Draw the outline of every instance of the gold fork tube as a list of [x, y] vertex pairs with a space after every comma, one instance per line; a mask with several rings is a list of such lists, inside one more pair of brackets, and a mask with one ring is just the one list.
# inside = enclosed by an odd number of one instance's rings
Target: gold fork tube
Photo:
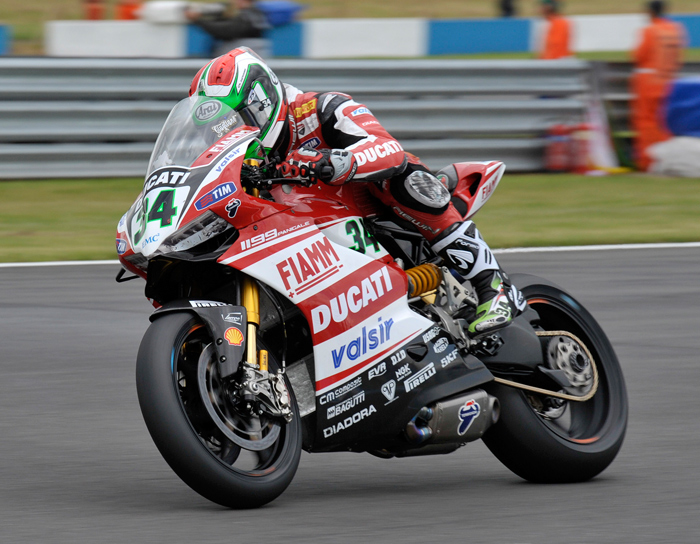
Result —
[[242, 303], [247, 312], [247, 322], [246, 359], [251, 366], [257, 366], [257, 329], [260, 323], [259, 308], [260, 303], [258, 286], [255, 281], [248, 277], [243, 278], [242, 293]]

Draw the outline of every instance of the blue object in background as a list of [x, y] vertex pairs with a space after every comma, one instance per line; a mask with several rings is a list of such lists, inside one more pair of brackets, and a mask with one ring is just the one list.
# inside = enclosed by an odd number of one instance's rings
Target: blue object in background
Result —
[[270, 41], [272, 45], [272, 56], [277, 57], [302, 57], [303, 41], [302, 39], [304, 24], [299, 22], [276, 27], [267, 32], [266, 36]]
[[7, 55], [10, 53], [11, 41], [11, 32], [9, 26], [0, 25], [0, 55]]
[[261, 0], [255, 4], [259, 9], [265, 13], [271, 26], [277, 27], [289, 24], [294, 22], [297, 13], [305, 7], [289, 0]]
[[696, 48], [700, 47], [700, 15], [692, 15], [675, 15], [669, 16], [670, 19], [681, 24], [685, 27], [688, 40], [687, 46], [691, 48]]
[[187, 39], [186, 54], [189, 57], [197, 57], [210, 58], [212, 55], [215, 43], [214, 38], [197, 25], [191, 24], [187, 26], [186, 41]]
[[700, 137], [700, 77], [678, 79], [674, 83], [667, 102], [666, 113], [667, 123], [670, 131], [677, 136], [689, 136]]
[[428, 55], [461, 54], [499, 52], [526, 52], [530, 50], [531, 19], [489, 19], [474, 20], [464, 19], [462, 20], [430, 20], [428, 28]]

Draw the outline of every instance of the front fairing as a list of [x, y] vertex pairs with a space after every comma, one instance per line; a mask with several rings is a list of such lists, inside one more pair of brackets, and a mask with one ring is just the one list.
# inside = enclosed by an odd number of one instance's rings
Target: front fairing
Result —
[[[264, 209], [275, 208], [274, 204], [251, 197], [244, 192], [241, 183], [241, 169], [249, 149], [257, 147], [259, 130], [245, 125], [233, 110], [226, 111], [222, 105], [212, 106], [210, 101], [186, 99], [176, 105], [161, 131], [150, 160], [142, 192], [119, 223], [117, 231], [117, 251], [123, 263], [128, 263], [144, 271], [149, 259], [159, 255], [186, 251], [222, 233], [244, 226], [265, 215]], [[210, 108], [216, 108], [218, 115], [213, 117]]]

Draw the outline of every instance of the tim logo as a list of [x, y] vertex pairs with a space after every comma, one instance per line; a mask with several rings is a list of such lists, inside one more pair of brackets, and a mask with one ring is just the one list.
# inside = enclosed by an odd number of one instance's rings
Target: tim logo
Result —
[[464, 435], [470, 427], [475, 419], [480, 413], [480, 405], [473, 399], [468, 401], [460, 408], [459, 413], [460, 423], [458, 427], [458, 435]]
[[275, 265], [288, 292], [291, 298], [296, 294], [300, 294], [313, 287], [337, 273], [342, 265], [338, 265], [340, 260], [329, 239], [324, 237], [323, 239], [315, 242], [309, 247], [305, 248], [289, 258]]
[[231, 181], [218, 186], [204, 195], [195, 202], [195, 207], [199, 212], [222, 200], [236, 191], [236, 186]]

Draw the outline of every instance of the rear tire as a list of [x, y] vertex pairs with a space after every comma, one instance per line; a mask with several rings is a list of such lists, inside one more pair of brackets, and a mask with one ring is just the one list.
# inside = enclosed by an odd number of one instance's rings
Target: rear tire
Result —
[[[205, 326], [195, 315], [187, 313], [171, 313], [158, 318], [151, 324], [142, 341], [137, 358], [136, 376], [139, 404], [149, 432], [163, 457], [180, 478], [196, 492], [208, 499], [223, 506], [234, 508], [252, 508], [261, 506], [277, 498], [291, 482], [297, 469], [301, 451], [301, 427], [298, 409], [291, 387], [285, 379], [290, 396], [294, 417], [291, 423], [281, 426], [278, 438], [269, 448], [259, 452], [250, 452], [228, 440], [217, 428], [204, 408], [190, 366], [212, 340]], [[270, 371], [277, 367], [270, 354]], [[245, 460], [243, 469], [239, 465]]]
[[607, 337], [593, 317], [573, 298], [554, 284], [533, 276], [513, 274], [512, 281], [523, 293], [530, 307], [536, 310], [540, 316], [540, 326], [545, 330], [564, 330], [574, 334], [586, 345], [595, 361], [599, 376], [598, 390], [590, 400], [583, 402], [568, 401], [561, 417], [550, 418], [537, 409], [547, 397], [495, 383], [488, 386], [489, 393], [497, 397], [501, 404], [501, 418], [484, 436], [483, 441], [496, 457], [513, 472], [528, 481], [546, 483], [562, 483], [586, 481], [601, 473], [615, 459], [624, 439], [628, 414], [627, 394], [619, 362]]

